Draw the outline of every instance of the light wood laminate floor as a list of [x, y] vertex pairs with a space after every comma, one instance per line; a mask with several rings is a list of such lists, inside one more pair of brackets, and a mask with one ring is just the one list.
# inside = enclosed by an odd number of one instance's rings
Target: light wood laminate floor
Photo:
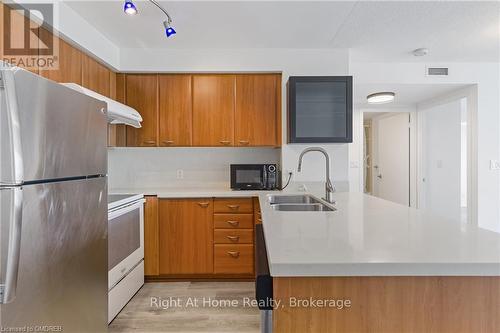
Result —
[[[181, 333], [192, 332], [236, 332], [240, 333], [253, 332], [260, 332], [260, 314], [258, 308], [250, 306], [244, 300], [255, 299], [254, 282], [159, 282], [157, 283], [146, 283], [118, 315], [109, 326], [109, 332], [177, 332]], [[177, 301], [172, 303], [171, 299]], [[231, 306], [227, 306], [232, 301]]]

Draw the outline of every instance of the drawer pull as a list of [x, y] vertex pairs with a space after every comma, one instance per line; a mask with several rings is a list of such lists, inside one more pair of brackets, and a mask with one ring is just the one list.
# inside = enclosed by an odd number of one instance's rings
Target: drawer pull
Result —
[[209, 205], [209, 203], [207, 202], [199, 202], [198, 205], [203, 208], [207, 208]]
[[227, 236], [228, 239], [233, 242], [238, 242], [240, 237], [238, 236]]
[[247, 140], [239, 140], [239, 143], [242, 145], [249, 145], [250, 142]]
[[240, 206], [238, 205], [227, 205], [228, 208], [234, 210], [240, 209], [239, 208]]
[[240, 254], [240, 252], [238, 251], [228, 251], [227, 254], [234, 258], [238, 258]]
[[262, 219], [260, 218], [257, 219], [258, 222], [262, 222]]
[[228, 222], [227, 220], [227, 223], [234, 227], [238, 226], [239, 225], [239, 221], [233, 221], [229, 220]]
[[167, 140], [162, 142], [164, 143], [163, 144], [169, 145], [174, 143], [175, 142], [171, 140]]
[[148, 141], [143, 141], [143, 144], [148, 145], [152, 145], [156, 144], [156, 141], [152, 140], [146, 140]]
[[227, 140], [226, 140], [222, 140], [219, 142], [223, 145], [228, 145], [232, 142]]

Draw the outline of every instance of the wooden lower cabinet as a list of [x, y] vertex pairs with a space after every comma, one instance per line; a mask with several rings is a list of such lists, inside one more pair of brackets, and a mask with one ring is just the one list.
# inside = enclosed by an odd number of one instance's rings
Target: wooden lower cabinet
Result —
[[216, 244], [214, 247], [214, 272], [216, 273], [245, 274], [251, 274], [254, 270], [254, 255], [253, 244]]
[[201, 198], [203, 199], [159, 199], [159, 227], [160, 275], [188, 274], [206, 274], [213, 273], [213, 199]]
[[159, 275], [159, 235], [158, 204], [158, 200], [156, 196], [145, 196], [144, 221], [144, 271], [146, 276], [155, 276]]
[[[144, 225], [145, 261], [145, 275], [152, 280], [171, 279], [184, 279], [239, 278], [246, 279], [253, 278], [254, 268], [254, 210], [252, 198], [233, 198], [159, 199], [155, 196], [146, 196]], [[237, 205], [241, 207], [241, 213], [225, 213], [229, 206]], [[215, 210], [224, 211], [218, 214]]]

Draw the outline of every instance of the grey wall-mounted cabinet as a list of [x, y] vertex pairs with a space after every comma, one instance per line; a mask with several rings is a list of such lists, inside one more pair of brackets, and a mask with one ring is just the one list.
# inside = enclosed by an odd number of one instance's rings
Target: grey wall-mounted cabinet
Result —
[[352, 98], [352, 76], [291, 76], [288, 82], [288, 143], [345, 143], [352, 142], [352, 109], [353, 105]]

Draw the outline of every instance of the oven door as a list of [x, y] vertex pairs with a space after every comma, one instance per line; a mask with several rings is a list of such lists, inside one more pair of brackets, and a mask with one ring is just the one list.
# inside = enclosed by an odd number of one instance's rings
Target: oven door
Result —
[[143, 199], [128, 205], [116, 208], [108, 213], [108, 290], [110, 290], [127, 274], [144, 258], [144, 204], [145, 200]]
[[231, 188], [237, 190], [243, 190], [264, 189], [267, 182], [266, 176], [265, 165], [261, 164], [231, 164]]

